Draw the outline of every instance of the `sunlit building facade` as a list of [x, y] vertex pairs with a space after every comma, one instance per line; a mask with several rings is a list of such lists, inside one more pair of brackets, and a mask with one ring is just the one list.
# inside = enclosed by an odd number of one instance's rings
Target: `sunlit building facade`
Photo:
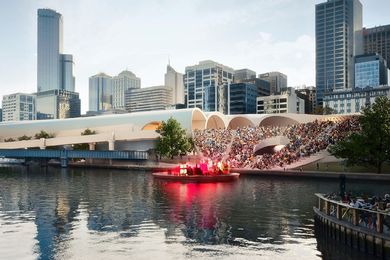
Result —
[[35, 106], [36, 102], [35, 95], [30, 94], [18, 93], [14, 93], [16, 94], [4, 95], [2, 101], [2, 121], [6, 122], [10, 121], [36, 120], [36, 111]]
[[227, 83], [233, 83], [234, 70], [229, 67], [210, 60], [200, 62], [196, 65], [186, 67], [185, 72], [184, 79], [185, 93], [187, 108], [194, 108], [196, 107], [208, 112], [213, 111], [219, 111], [218, 105], [219, 93], [220, 93], [218, 89]]
[[104, 73], [100, 73], [89, 78], [89, 111], [97, 112], [102, 111], [107, 111], [112, 109], [112, 105], [113, 81], [112, 77]]
[[278, 95], [274, 95], [263, 97], [257, 97], [257, 114], [270, 114], [289, 113], [304, 114], [305, 110], [305, 103], [304, 99], [298, 97], [295, 92], [294, 88], [288, 88], [287, 91], [282, 92], [282, 94]]
[[327, 0], [327, 1], [316, 5], [316, 71], [317, 105], [322, 106], [323, 98], [326, 93], [353, 88], [354, 84], [354, 57], [363, 54], [362, 12], [362, 5], [359, 0]]
[[62, 119], [80, 117], [81, 103], [78, 92], [63, 90], [50, 90], [48, 91], [40, 92], [36, 94], [36, 102], [37, 118], [38, 120], [53, 119]]
[[366, 55], [360, 55], [355, 58], [355, 88], [375, 87], [379, 87], [381, 85], [388, 85], [388, 71], [386, 61], [378, 54], [368, 54]]
[[113, 77], [112, 82], [112, 105], [113, 109], [120, 109], [124, 110], [126, 106], [125, 101], [125, 92], [130, 89], [139, 89], [141, 86], [141, 79], [136, 76], [135, 74], [130, 71], [125, 70], [118, 74], [118, 76]]

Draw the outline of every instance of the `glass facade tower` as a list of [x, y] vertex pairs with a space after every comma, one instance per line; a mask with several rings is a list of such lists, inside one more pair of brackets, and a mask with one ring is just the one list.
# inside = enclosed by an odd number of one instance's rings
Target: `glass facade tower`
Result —
[[106, 111], [112, 109], [112, 88], [113, 82], [112, 77], [103, 73], [101, 73], [96, 75], [89, 78], [89, 111], [96, 111], [94, 112], [102, 111]]
[[329, 92], [347, 89], [354, 87], [354, 57], [363, 53], [362, 13], [362, 5], [359, 0], [328, 0], [327, 2], [321, 3], [316, 5], [316, 77], [317, 99], [317, 105], [323, 105], [323, 96]]
[[197, 107], [207, 112], [215, 111], [219, 111], [217, 99], [218, 92], [219, 94], [218, 88], [226, 83], [233, 83], [234, 70], [231, 68], [207, 59], [206, 61], [202, 61], [197, 65], [186, 67], [184, 76], [185, 96], [187, 108], [193, 108]]
[[62, 15], [50, 9], [38, 9], [38, 43], [37, 56], [38, 60], [37, 69], [38, 70], [37, 77], [37, 82], [38, 92], [62, 88], [62, 60], [60, 55], [63, 51], [63, 24]]
[[365, 29], [363, 30], [364, 40], [364, 48], [365, 54], [377, 53], [381, 55], [386, 61], [387, 62], [387, 66], [390, 70], [390, 25], [384, 25], [386, 26], [381, 26], [370, 28]]
[[365, 55], [357, 56], [355, 60], [355, 88], [375, 87], [379, 87], [381, 85], [388, 85], [388, 80], [387, 76], [388, 72], [385, 60], [378, 54], [374, 54], [372, 55]]

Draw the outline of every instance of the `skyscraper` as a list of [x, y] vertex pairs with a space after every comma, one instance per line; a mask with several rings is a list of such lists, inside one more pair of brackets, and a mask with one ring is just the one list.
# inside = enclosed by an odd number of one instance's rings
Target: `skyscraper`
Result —
[[51, 9], [38, 9], [38, 43], [37, 56], [38, 60], [37, 69], [38, 70], [37, 77], [37, 81], [38, 92], [62, 88], [62, 60], [60, 55], [63, 51], [63, 24], [62, 15]]
[[[80, 115], [80, 101], [78, 93], [75, 92], [75, 79], [73, 75], [73, 64], [74, 66], [73, 56], [69, 54], [63, 54], [63, 22], [62, 15], [51, 9], [38, 9], [38, 26], [37, 49], [37, 91], [36, 106], [38, 119], [52, 119], [74, 117]], [[51, 103], [48, 103], [49, 99]]]
[[328, 0], [327, 2], [321, 3], [316, 5], [316, 75], [317, 100], [317, 104], [322, 106], [324, 94], [337, 90], [342, 90], [354, 87], [354, 56], [363, 54], [362, 14], [362, 5], [359, 0]]
[[382, 26], [370, 28], [364, 28], [363, 32], [364, 38], [364, 50], [365, 54], [379, 53], [377, 54], [379, 54], [386, 60], [388, 68], [390, 69], [390, 25], [384, 25], [386, 26]]
[[36, 120], [35, 99], [35, 95], [30, 94], [18, 93], [7, 95], [3, 95], [2, 104], [3, 106], [2, 121], [13, 121], [32, 120]]
[[283, 91], [286, 91], [287, 89], [287, 75], [284, 74], [280, 72], [268, 72], [266, 73], [260, 74], [259, 77], [261, 79], [269, 82], [270, 84], [270, 94], [273, 95], [279, 94]]
[[124, 71], [123, 71], [113, 78], [112, 87], [112, 105], [114, 109], [120, 109], [125, 110], [126, 107], [125, 102], [125, 94], [126, 90], [131, 89], [139, 89], [141, 86], [141, 79], [139, 78], [133, 73], [130, 71], [126, 70]]
[[187, 108], [192, 108], [197, 107], [206, 111], [218, 111], [219, 104], [223, 104], [222, 100], [219, 101], [220, 97], [218, 93], [222, 93], [218, 89], [227, 83], [232, 83], [234, 74], [234, 70], [229, 67], [210, 60], [200, 62], [196, 65], [186, 67], [184, 77], [185, 93]]
[[256, 78], [256, 72], [249, 69], [241, 69], [239, 70], [235, 70], [234, 73], [234, 82], [237, 83], [241, 83], [246, 81], [247, 80], [251, 80]]
[[112, 107], [112, 77], [108, 75], [103, 73], [98, 74], [93, 76], [89, 78], [89, 111], [98, 112], [110, 110]]
[[165, 86], [172, 88], [172, 101], [170, 102], [172, 105], [185, 104], [184, 93], [184, 87], [183, 74], [175, 71], [174, 68], [169, 65], [167, 65], [167, 71], [164, 78], [165, 82]]

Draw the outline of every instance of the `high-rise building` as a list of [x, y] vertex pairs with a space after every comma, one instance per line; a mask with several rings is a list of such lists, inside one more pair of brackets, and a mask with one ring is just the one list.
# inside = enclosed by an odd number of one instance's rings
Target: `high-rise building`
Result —
[[126, 102], [126, 112], [137, 112], [148, 111], [161, 110], [165, 110], [171, 105], [172, 99], [172, 88], [165, 86], [154, 86], [152, 87], [143, 88], [135, 89], [130, 89], [126, 90], [125, 94]]
[[257, 86], [258, 96], [269, 96], [270, 94], [270, 83], [267, 81], [262, 79], [256, 78], [252, 79], [248, 79], [243, 81], [243, 83], [251, 83], [256, 85]]
[[362, 13], [362, 5], [359, 0], [327, 0], [327, 2], [321, 3], [316, 5], [316, 78], [317, 104], [322, 106], [324, 93], [346, 89], [354, 87], [354, 57], [363, 53]]
[[302, 87], [296, 88], [295, 93], [296, 91], [297, 96], [305, 101], [305, 114], [313, 114], [315, 110], [316, 106], [316, 89], [314, 86], [310, 86], [308, 87], [304, 86]]
[[184, 93], [183, 74], [177, 72], [168, 64], [166, 73], [164, 77], [164, 81], [165, 85], [160, 86], [156, 86], [144, 88], [131, 88], [125, 91], [125, 96], [126, 110], [129, 112], [136, 112], [147, 111], [173, 109], [184, 105]]
[[270, 84], [270, 94], [273, 95], [279, 94], [287, 89], [287, 77], [285, 74], [278, 72], [267, 72], [269, 73], [264, 73], [259, 75], [259, 78], [263, 80], [268, 81]]
[[388, 68], [390, 69], [390, 25], [384, 25], [386, 26], [381, 26], [370, 28], [365, 28], [363, 29], [364, 41], [364, 50], [365, 54], [377, 53], [379, 54], [386, 60]]
[[184, 87], [183, 74], [175, 71], [169, 64], [167, 67], [167, 71], [164, 78], [165, 84], [165, 86], [172, 88], [172, 99], [171, 104], [174, 105], [185, 104], [184, 93]]
[[115, 109], [120, 109], [124, 110], [126, 108], [125, 99], [125, 91], [129, 89], [139, 89], [141, 86], [141, 79], [137, 77], [136, 76], [136, 75], [130, 71], [125, 70], [118, 74], [118, 76], [113, 77], [112, 82], [112, 107]]
[[38, 61], [37, 68], [38, 72], [37, 76], [38, 92], [56, 89], [62, 89], [62, 64], [61, 55], [63, 51], [63, 22], [62, 15], [53, 10], [47, 9], [38, 9], [38, 44], [37, 55]]
[[62, 119], [80, 117], [81, 103], [78, 92], [63, 90], [47, 90], [49, 91], [38, 92], [36, 95], [36, 104], [37, 118], [38, 120], [49, 119]]
[[258, 90], [256, 85], [252, 83], [233, 83], [231, 84], [226, 84], [227, 92], [228, 97], [227, 98], [228, 105], [227, 109], [228, 113], [226, 114], [256, 114], [256, 99], [258, 95]]
[[[64, 118], [63, 115], [72, 115], [80, 114], [80, 111], [75, 112], [75, 109], [81, 109], [76, 101], [72, 102], [64, 101], [69, 99], [74, 100], [78, 100], [78, 93], [75, 92], [75, 79], [73, 75], [73, 67], [74, 65], [73, 56], [69, 54], [63, 54], [63, 19], [61, 14], [51, 9], [38, 9], [38, 26], [37, 49], [37, 97], [36, 102], [37, 114], [42, 118]], [[62, 105], [66, 103], [71, 106], [74, 105], [77, 107], [67, 109], [63, 107], [58, 107], [54, 108], [51, 104], [40, 103], [49, 99], [58, 105]], [[50, 97], [47, 95], [60, 95], [55, 97]], [[66, 111], [73, 111], [71, 112], [64, 112]]]
[[2, 109], [0, 107], [0, 122], [2, 122]]
[[235, 70], [234, 73], [234, 82], [237, 83], [241, 83], [246, 81], [247, 80], [251, 80], [256, 78], [256, 72], [249, 69], [241, 69], [239, 70]]
[[218, 106], [218, 92], [219, 94], [218, 88], [224, 84], [233, 82], [234, 70], [229, 67], [210, 60], [200, 62], [196, 65], [186, 67], [184, 77], [185, 95], [187, 108], [192, 108], [197, 107], [206, 111], [219, 111]]
[[2, 121], [13, 121], [32, 120], [36, 119], [35, 99], [35, 95], [29, 94], [19, 93], [15, 93], [17, 94], [4, 95], [2, 101]]
[[73, 56], [68, 54], [63, 54], [61, 55], [62, 61], [62, 89], [69, 91], [75, 91], [75, 78], [73, 74], [73, 68], [74, 64], [73, 60]]
[[386, 62], [379, 54], [367, 54], [365, 55], [356, 56], [355, 61], [355, 88], [375, 87], [373, 88], [378, 87], [382, 85], [388, 85], [388, 70]]
[[344, 114], [357, 113], [361, 112], [365, 107], [370, 106], [375, 103], [376, 98], [381, 96], [385, 96], [390, 99], [390, 86], [381, 86], [374, 88], [370, 87], [349, 89], [342, 91], [334, 92], [324, 96], [324, 100], [323, 107], [327, 107], [332, 109], [335, 114]]
[[98, 112], [111, 110], [112, 106], [113, 85], [113, 81], [112, 77], [108, 75], [103, 73], [98, 74], [93, 76], [89, 78], [89, 111]]
[[292, 113], [303, 114], [305, 110], [305, 101], [297, 96], [293, 88], [287, 88], [287, 90], [282, 92], [280, 95], [274, 95], [262, 97], [257, 97], [257, 114], [265, 114], [286, 113]]

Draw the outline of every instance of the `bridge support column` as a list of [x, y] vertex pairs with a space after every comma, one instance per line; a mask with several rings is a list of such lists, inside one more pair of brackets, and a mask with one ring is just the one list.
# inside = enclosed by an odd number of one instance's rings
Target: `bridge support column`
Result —
[[40, 138], [40, 141], [39, 148], [42, 150], [46, 149], [46, 142], [45, 138]]
[[63, 168], [67, 168], [68, 166], [68, 158], [62, 158], [60, 159], [61, 161], [61, 167]]
[[108, 150], [112, 151], [115, 150], [115, 140], [109, 140], [108, 143]]
[[89, 150], [95, 150], [96, 148], [96, 143], [89, 143]]

